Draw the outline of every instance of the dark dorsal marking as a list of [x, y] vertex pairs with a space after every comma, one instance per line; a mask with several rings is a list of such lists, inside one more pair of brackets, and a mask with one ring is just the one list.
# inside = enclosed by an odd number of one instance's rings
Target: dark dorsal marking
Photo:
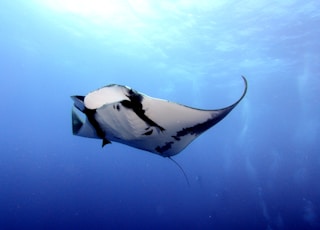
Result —
[[[156, 127], [161, 130], [159, 131], [164, 131], [165, 129], [152, 120], [147, 116], [145, 115], [145, 111], [143, 108], [142, 104], [143, 96], [135, 91], [131, 89], [128, 91], [128, 95], [125, 96], [127, 96], [129, 100], [125, 100], [121, 101], [121, 104], [125, 107], [129, 109], [132, 109], [139, 118], [143, 120], [146, 124], [150, 126]], [[149, 136], [151, 134], [150, 132]]]

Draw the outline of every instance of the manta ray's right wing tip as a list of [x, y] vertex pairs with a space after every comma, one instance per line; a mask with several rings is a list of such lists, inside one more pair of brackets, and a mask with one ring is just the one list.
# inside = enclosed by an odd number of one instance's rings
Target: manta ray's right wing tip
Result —
[[242, 75], [243, 76], [241, 76], [244, 81], [245, 87], [245, 88], [242, 95], [237, 102], [234, 103], [234, 105], [238, 104], [245, 96], [247, 92], [248, 84], [246, 77]]

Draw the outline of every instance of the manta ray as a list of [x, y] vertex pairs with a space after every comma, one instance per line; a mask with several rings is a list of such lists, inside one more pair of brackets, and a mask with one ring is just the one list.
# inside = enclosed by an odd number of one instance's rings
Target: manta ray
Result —
[[[211, 110], [198, 109], [161, 99], [151, 97], [137, 91], [127, 86], [111, 84], [91, 92], [85, 96], [72, 96], [74, 103], [72, 110], [72, 126], [73, 134], [78, 136], [101, 139], [102, 141], [102, 147], [114, 141], [159, 155], [163, 157], [170, 157], [179, 153], [201, 134], [218, 123], [228, 115], [244, 97], [247, 91], [247, 80], [243, 76], [245, 87], [241, 97], [233, 104], [221, 109]], [[80, 116], [81, 112], [84, 119]]]

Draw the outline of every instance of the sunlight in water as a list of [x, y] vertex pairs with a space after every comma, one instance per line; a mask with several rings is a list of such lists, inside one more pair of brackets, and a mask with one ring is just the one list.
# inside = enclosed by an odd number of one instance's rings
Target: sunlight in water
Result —
[[77, 0], [35, 0], [40, 5], [45, 6], [45, 7], [69, 18], [79, 19], [86, 23], [93, 23], [100, 26], [110, 25], [116, 28], [128, 30], [146, 28], [153, 19], [166, 18], [165, 12], [158, 4], [148, 0]]
[[186, 11], [190, 13], [195, 10], [198, 11], [205, 11], [219, 8], [224, 5], [223, 1], [215, 1], [205, 0], [200, 2], [189, 0], [165, 0], [161, 1], [143, 0], [73, 0], [34, 0], [39, 3], [59, 12], [70, 13], [86, 17], [98, 17], [106, 19], [116, 18], [120, 17], [130, 19], [130, 15], [136, 15], [144, 17], [150, 17], [155, 18], [163, 16], [167, 13], [173, 14], [174, 13]]
[[123, 15], [127, 13], [127, 5], [126, 1], [116, 0], [89, 0], [91, 1], [85, 0], [46, 0], [44, 1], [40, 1], [50, 8], [57, 11], [68, 13], [76, 14], [81, 16], [90, 17], [96, 17], [109, 18], [116, 15]]

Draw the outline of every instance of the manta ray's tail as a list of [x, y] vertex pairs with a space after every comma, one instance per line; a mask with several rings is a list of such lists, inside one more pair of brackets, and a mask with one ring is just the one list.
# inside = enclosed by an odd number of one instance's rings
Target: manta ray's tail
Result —
[[188, 185], [189, 187], [190, 185], [190, 183], [188, 178], [185, 172], [181, 166], [172, 158], [169, 156], [168, 158], [179, 167], [179, 168], [182, 172], [185, 178]]

